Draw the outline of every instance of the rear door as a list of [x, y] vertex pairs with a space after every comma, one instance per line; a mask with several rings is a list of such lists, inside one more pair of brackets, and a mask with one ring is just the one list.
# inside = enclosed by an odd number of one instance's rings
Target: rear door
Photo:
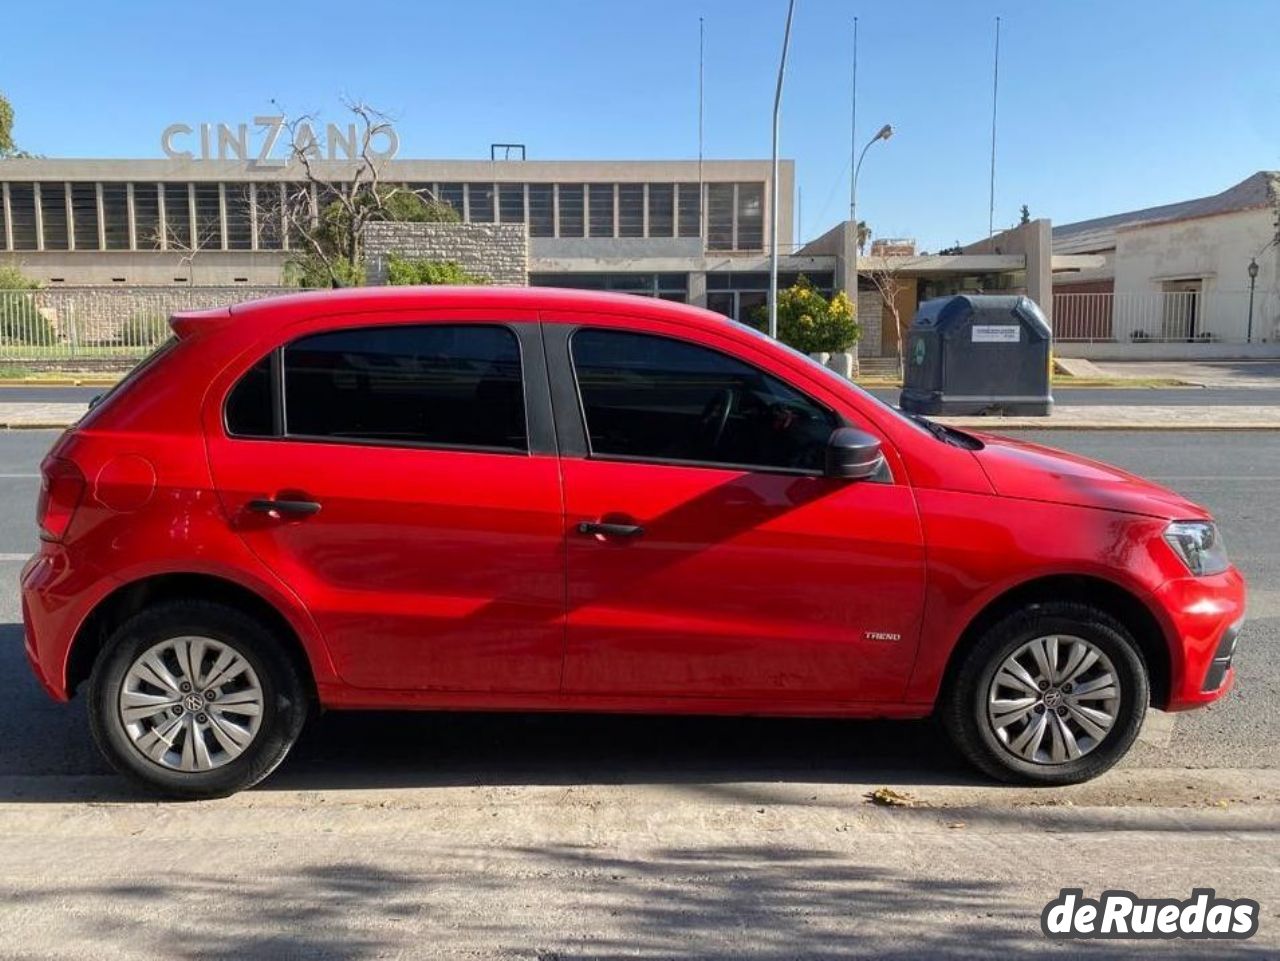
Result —
[[848, 421], [811, 382], [803, 388], [768, 369], [768, 361], [736, 342], [694, 335], [671, 324], [645, 323], [613, 316], [577, 317], [579, 325], [545, 324], [563, 458], [568, 544], [568, 619], [564, 690], [571, 695], [755, 699], [766, 710], [784, 700], [885, 701], [901, 697], [913, 660], [923, 605], [924, 567], [922, 533], [912, 492], [900, 468], [881, 482], [854, 482], [822, 476], [825, 444], [833, 428]]
[[231, 390], [225, 409], [205, 418], [214, 478], [230, 521], [256, 555], [301, 598], [316, 619], [343, 679], [357, 688], [551, 693], [559, 688], [563, 645], [563, 537], [560, 483], [536, 321], [462, 311], [343, 318], [336, 329], [294, 332], [276, 351], [264, 345], [260, 359]]

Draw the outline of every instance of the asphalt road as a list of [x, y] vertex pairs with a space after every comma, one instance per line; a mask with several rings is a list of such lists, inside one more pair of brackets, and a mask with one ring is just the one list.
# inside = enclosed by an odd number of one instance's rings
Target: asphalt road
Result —
[[[804, 777], [838, 781], [880, 770], [910, 781], [931, 782], [970, 778], [930, 724], [698, 719], [593, 718], [544, 716], [330, 714], [315, 723], [272, 785], [323, 787], [338, 784], [464, 784], [480, 779], [498, 783], [621, 781]], [[1153, 478], [1209, 506], [1219, 519], [1233, 557], [1251, 584], [1251, 616], [1241, 642], [1238, 687], [1225, 701], [1206, 710], [1179, 715], [1154, 715], [1127, 764], [1143, 767], [1280, 767], [1280, 546], [1276, 540], [1275, 492], [1280, 484], [1280, 433], [1182, 432], [1056, 432], [1023, 436], [1106, 460]], [[88, 739], [80, 698], [67, 707], [50, 704], [31, 678], [21, 651], [20, 611], [15, 582], [20, 562], [35, 546], [33, 511], [38, 485], [37, 466], [54, 432], [0, 432], [0, 572], [9, 571], [0, 581], [0, 776], [105, 773]], [[422, 744], [432, 744], [428, 759], [422, 755]]]
[[[1216, 387], [1144, 388], [1058, 388], [1052, 393], [1058, 406], [1114, 406], [1137, 405], [1188, 406], [1251, 406], [1280, 405], [1280, 387], [1255, 387], [1236, 388]], [[108, 388], [102, 387], [0, 387], [0, 402], [65, 403], [79, 402], [86, 403]], [[876, 388], [870, 392], [883, 400], [896, 405], [900, 392], [896, 389]]]

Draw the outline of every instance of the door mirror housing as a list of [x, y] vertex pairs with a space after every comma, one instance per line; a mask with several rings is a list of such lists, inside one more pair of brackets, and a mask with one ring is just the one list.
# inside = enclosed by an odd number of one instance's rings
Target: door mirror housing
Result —
[[872, 480], [884, 471], [885, 461], [879, 439], [863, 431], [848, 427], [842, 427], [834, 430], [827, 441], [825, 475], [850, 480]]

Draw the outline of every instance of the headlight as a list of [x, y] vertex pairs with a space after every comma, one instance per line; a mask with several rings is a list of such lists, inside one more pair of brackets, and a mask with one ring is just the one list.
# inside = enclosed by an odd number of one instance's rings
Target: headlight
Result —
[[1166, 541], [1182, 559], [1190, 571], [1197, 576], [1211, 575], [1225, 571], [1229, 566], [1225, 545], [1221, 536], [1214, 523], [1207, 521], [1176, 521], [1169, 524], [1164, 535]]

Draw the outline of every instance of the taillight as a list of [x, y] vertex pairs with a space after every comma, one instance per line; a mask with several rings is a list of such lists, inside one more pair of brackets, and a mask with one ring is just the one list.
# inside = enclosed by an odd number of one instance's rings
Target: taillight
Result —
[[83, 497], [86, 486], [85, 477], [74, 462], [61, 458], [49, 457], [41, 465], [43, 479], [37, 507], [37, 519], [42, 540], [58, 542], [62, 540]]

